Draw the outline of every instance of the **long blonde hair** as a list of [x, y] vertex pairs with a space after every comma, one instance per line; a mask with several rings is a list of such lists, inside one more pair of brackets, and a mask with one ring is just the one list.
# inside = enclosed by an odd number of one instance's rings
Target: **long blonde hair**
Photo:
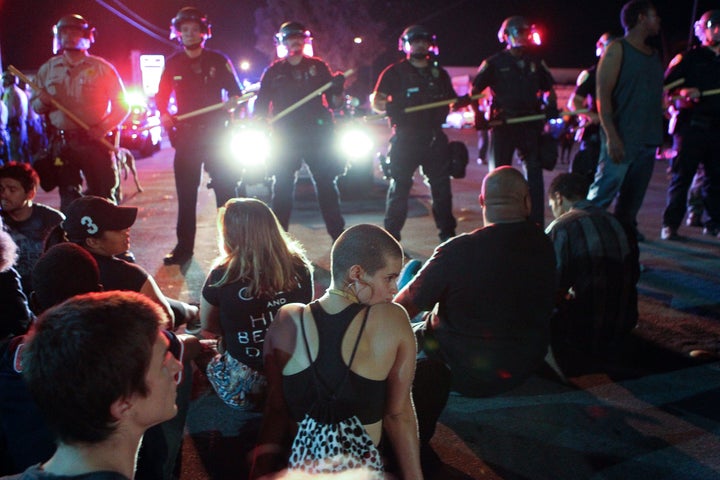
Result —
[[305, 268], [312, 273], [312, 266], [305, 255], [304, 248], [284, 231], [272, 210], [262, 201], [251, 198], [234, 198], [227, 201], [218, 213], [218, 242], [221, 255], [215, 260], [215, 267], [224, 267], [225, 271], [220, 279], [212, 286], [220, 286], [241, 280], [249, 281], [248, 289], [254, 297], [273, 296], [280, 292], [298, 288], [298, 272]]

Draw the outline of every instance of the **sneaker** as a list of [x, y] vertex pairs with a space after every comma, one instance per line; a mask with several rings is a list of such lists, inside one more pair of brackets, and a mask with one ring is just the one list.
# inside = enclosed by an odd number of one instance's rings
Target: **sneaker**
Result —
[[663, 240], [676, 241], [683, 239], [678, 233], [676, 228], [665, 226], [663, 226], [661, 230], [660, 238]]

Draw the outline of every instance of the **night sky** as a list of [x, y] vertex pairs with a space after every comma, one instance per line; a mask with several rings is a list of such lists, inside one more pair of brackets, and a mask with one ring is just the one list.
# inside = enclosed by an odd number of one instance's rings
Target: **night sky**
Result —
[[[477, 66], [483, 59], [501, 48], [496, 35], [500, 24], [505, 17], [516, 14], [524, 15], [543, 32], [543, 56], [551, 67], [584, 67], [594, 63], [594, 42], [602, 32], [608, 30], [620, 34], [619, 11], [625, 1], [521, 0], [424, 0], [423, 5], [432, 12], [418, 19], [415, 12], [408, 12], [404, 24], [391, 25], [386, 35], [390, 51], [395, 48], [398, 36], [406, 24], [423, 23], [438, 35], [441, 63], [450, 66]], [[0, 41], [3, 69], [10, 64], [28, 71], [35, 71], [52, 53], [52, 26], [62, 14], [75, 12], [85, 15], [99, 31], [90, 53], [102, 56], [114, 63], [123, 77], [129, 76], [129, 50], [138, 49], [145, 53], [170, 54], [174, 48], [152, 38], [126, 23], [93, 0], [0, 0]], [[170, 20], [181, 6], [194, 5], [207, 12], [212, 22], [214, 35], [207, 46], [223, 51], [235, 61], [247, 59], [257, 66], [256, 75], [270, 60], [254, 48], [256, 42], [254, 10], [265, 3], [261, 0], [123, 0], [125, 5], [162, 30], [166, 39]], [[694, 0], [656, 0], [656, 4], [663, 21], [662, 44], [667, 61], [688, 37]], [[707, 9], [720, 7], [719, 0], [698, 0], [698, 16]], [[104, 0], [107, 4], [114, 5], [113, 0]]]

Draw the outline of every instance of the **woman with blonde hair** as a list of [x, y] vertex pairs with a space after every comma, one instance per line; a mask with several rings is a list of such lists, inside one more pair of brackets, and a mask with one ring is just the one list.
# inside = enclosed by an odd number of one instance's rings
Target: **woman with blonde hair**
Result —
[[275, 215], [263, 201], [250, 198], [232, 198], [220, 209], [218, 217], [219, 247], [221, 253], [208, 276], [202, 290], [201, 323], [204, 331], [221, 336], [218, 349], [221, 353], [214, 358], [207, 367], [208, 378], [219, 396], [230, 406], [242, 409], [253, 408], [262, 399], [265, 383], [262, 351], [265, 335], [278, 309], [284, 304], [310, 301], [313, 296], [312, 266], [306, 257], [303, 248], [282, 229]]

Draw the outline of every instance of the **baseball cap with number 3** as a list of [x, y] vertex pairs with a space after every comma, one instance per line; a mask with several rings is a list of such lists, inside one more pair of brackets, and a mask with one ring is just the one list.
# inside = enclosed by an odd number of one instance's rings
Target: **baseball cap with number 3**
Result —
[[68, 207], [65, 220], [62, 225], [70, 242], [80, 242], [89, 237], [99, 235], [102, 231], [113, 230], [123, 230], [132, 226], [136, 220], [138, 209], [134, 207], [123, 207], [117, 206], [108, 200], [100, 197], [92, 196], [84, 196], [73, 201]]

